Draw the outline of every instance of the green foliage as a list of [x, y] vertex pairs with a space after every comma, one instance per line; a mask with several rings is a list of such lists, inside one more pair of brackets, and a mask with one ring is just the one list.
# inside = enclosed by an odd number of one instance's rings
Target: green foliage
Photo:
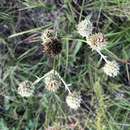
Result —
[[0, 121], [0, 129], [5, 130], [9, 130], [3, 120], [2, 118]]

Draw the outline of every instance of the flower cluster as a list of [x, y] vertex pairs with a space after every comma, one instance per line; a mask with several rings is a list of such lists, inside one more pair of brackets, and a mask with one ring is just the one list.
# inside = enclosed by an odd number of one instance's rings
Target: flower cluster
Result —
[[41, 78], [37, 80], [33, 83], [29, 81], [24, 81], [19, 84], [18, 90], [18, 94], [19, 94], [23, 97], [29, 97], [33, 95], [34, 89], [32, 87], [33, 84], [37, 83], [42, 79], [43, 79], [45, 85], [45, 89], [46, 89], [50, 92], [55, 92], [61, 87], [62, 83], [68, 91], [68, 94], [66, 98], [66, 102], [68, 106], [72, 109], [77, 110], [80, 106], [81, 100], [81, 96], [77, 93], [74, 91], [75, 92], [71, 92], [68, 86], [70, 85], [66, 84], [62, 77], [61, 77], [57, 71], [53, 70], [52, 70], [47, 73]]
[[[29, 97], [33, 95], [34, 89], [33, 90], [32, 86], [35, 86], [38, 82], [42, 80], [44, 83], [46, 91], [47, 90], [54, 93], [58, 91], [59, 88], [63, 85], [68, 92], [68, 96], [66, 98], [66, 102], [70, 108], [77, 110], [80, 106], [81, 101], [81, 97], [75, 92], [72, 93], [69, 88], [70, 84], [66, 84], [66, 83], [60, 75], [56, 70], [52, 69], [52, 70], [46, 73], [43, 77], [39, 78], [32, 83], [33, 82], [28, 81], [24, 81], [19, 84], [18, 90], [18, 94], [19, 94], [23, 97]], [[62, 48], [62, 44], [60, 40], [56, 37], [55, 32], [54, 30], [47, 30], [49, 29], [45, 30], [41, 36], [42, 43], [41, 44], [43, 47], [43, 51], [47, 54], [51, 56], [55, 56], [59, 54], [61, 52]], [[86, 27], [90, 27], [88, 25], [90, 24], [88, 20], [87, 19], [82, 23], [85, 23]], [[88, 35], [92, 28], [88, 29], [90, 30], [84, 30], [85, 33], [87, 32]], [[83, 27], [81, 28], [82, 24], [77, 27], [80, 29], [84, 29]], [[80, 30], [78, 31], [82, 33], [82, 31]]]
[[105, 74], [111, 77], [114, 77], [118, 75], [119, 73], [120, 68], [119, 67], [118, 63], [115, 61], [109, 61], [106, 57], [106, 56], [101, 53], [101, 49], [102, 51], [105, 47], [106, 48], [108, 42], [107, 41], [104, 35], [104, 34], [101, 33], [101, 32], [93, 34], [92, 32], [93, 26], [92, 28], [92, 24], [89, 17], [89, 19], [85, 18], [87, 19], [83, 20], [78, 24], [77, 29], [78, 32], [81, 36], [86, 37], [86, 41], [88, 45], [89, 45], [91, 49], [96, 51], [106, 63], [105, 64], [102, 70], [103, 70]]
[[[81, 95], [76, 92], [77, 91], [71, 92], [69, 88], [70, 85], [66, 83], [60, 75], [56, 70], [52, 69], [52, 70], [46, 73], [43, 77], [39, 78], [35, 81], [33, 83], [29, 81], [24, 81], [19, 84], [18, 90], [18, 94], [19, 94], [23, 97], [28, 97], [33, 95], [34, 89], [31, 87], [36, 84], [40, 81], [42, 80], [44, 83], [46, 91], [47, 90], [54, 93], [58, 91], [58, 89], [63, 85], [68, 92], [68, 94], [66, 97], [66, 102], [68, 106], [72, 109], [76, 110], [79, 108], [82, 101]], [[114, 77], [118, 75], [120, 70], [117, 62], [113, 60], [114, 61], [109, 61], [106, 56], [101, 53], [101, 49], [102, 51], [106, 47], [108, 43], [105, 36], [101, 32], [93, 34], [93, 27], [89, 17], [84, 20], [80, 22], [77, 26], [77, 30], [78, 32], [81, 36], [86, 38], [86, 41], [90, 48], [98, 53], [105, 62], [105, 64], [102, 70], [103, 70], [105, 74], [111, 77]], [[54, 30], [45, 30], [42, 35], [41, 37], [43, 49], [44, 52], [51, 56], [55, 56], [59, 54], [61, 52], [62, 48], [62, 44], [60, 40], [56, 37], [55, 32]]]

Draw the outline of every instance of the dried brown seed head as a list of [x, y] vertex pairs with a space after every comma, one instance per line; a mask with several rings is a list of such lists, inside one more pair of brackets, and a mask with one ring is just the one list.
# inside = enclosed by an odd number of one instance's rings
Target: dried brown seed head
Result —
[[61, 53], [62, 48], [62, 44], [60, 40], [56, 38], [50, 38], [50, 39], [46, 41], [43, 45], [43, 51], [50, 56], [55, 56]]

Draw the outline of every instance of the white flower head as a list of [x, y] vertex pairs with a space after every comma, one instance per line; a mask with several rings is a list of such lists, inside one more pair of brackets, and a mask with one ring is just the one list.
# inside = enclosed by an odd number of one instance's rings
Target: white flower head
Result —
[[90, 16], [88, 16], [88, 17], [81, 21], [77, 26], [77, 30], [80, 35], [84, 37], [88, 37], [91, 33], [92, 35], [93, 26], [90, 20]]
[[119, 73], [120, 67], [119, 69], [119, 64], [115, 61], [108, 61], [104, 66], [103, 68], [104, 74], [105, 72], [108, 76], [113, 77], [117, 76]]
[[48, 73], [47, 75], [44, 79], [45, 87], [48, 91], [55, 92], [58, 90], [62, 83], [61, 82], [58, 76], [58, 72], [53, 70], [49, 72]]
[[43, 44], [49, 40], [50, 40], [50, 38], [54, 37], [54, 33], [55, 35], [54, 30], [50, 29], [46, 29], [42, 34], [41, 37], [42, 42], [43, 40]]
[[71, 93], [66, 97], [66, 102], [68, 106], [72, 109], [77, 110], [80, 106], [81, 100], [81, 96], [80, 96], [75, 92]]
[[34, 89], [32, 87], [32, 82], [26, 80], [26, 81], [21, 82], [19, 85], [18, 90], [18, 94], [22, 96], [23, 97], [29, 97], [33, 95]]
[[92, 36], [86, 37], [86, 39], [88, 44], [92, 49], [93, 50], [101, 50], [106, 47], [107, 44], [105, 36], [101, 33], [97, 33], [95, 34], [90, 35]]

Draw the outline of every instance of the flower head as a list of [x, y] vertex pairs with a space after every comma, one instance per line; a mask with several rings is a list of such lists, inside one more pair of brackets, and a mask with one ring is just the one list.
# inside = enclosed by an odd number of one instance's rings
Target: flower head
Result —
[[108, 76], [113, 77], [117, 76], [119, 73], [119, 69], [120, 71], [118, 63], [115, 61], [109, 61], [104, 65], [103, 69], [104, 73], [106, 73]]
[[57, 80], [50, 80], [52, 81], [48, 82], [49, 83], [45, 86], [47, 90], [53, 92], [57, 91], [57, 88], [58, 90], [61, 85], [61, 82]]
[[50, 39], [46, 41], [43, 45], [43, 51], [47, 54], [51, 56], [55, 56], [61, 53], [62, 48], [62, 44], [60, 40], [56, 38], [50, 38]]
[[43, 47], [43, 51], [50, 56], [55, 56], [59, 54], [61, 52], [62, 48], [62, 44], [60, 39], [55, 36], [55, 31], [50, 29], [51, 30], [48, 29], [44, 31], [41, 37], [42, 41], [42, 43], [41, 43]]
[[66, 97], [66, 102], [69, 107], [75, 110], [77, 110], [80, 106], [81, 100], [81, 96], [80, 96], [75, 92], [71, 93]]
[[57, 75], [59, 73], [56, 71], [51, 71], [44, 79], [45, 87], [48, 91], [55, 92], [58, 90], [61, 85], [61, 82]]
[[95, 33], [97, 34], [92, 34], [92, 35], [86, 38], [87, 42], [92, 49], [93, 50], [102, 50], [106, 45], [107, 44], [106, 39], [102, 33]]
[[19, 94], [23, 97], [28, 97], [32, 96], [34, 91], [32, 87], [32, 83], [29, 81], [24, 81], [20, 83], [18, 89], [18, 94]]
[[77, 30], [80, 35], [84, 37], [88, 37], [92, 32], [93, 28], [92, 24], [90, 20], [90, 18], [87, 18], [83, 20], [77, 25]]

